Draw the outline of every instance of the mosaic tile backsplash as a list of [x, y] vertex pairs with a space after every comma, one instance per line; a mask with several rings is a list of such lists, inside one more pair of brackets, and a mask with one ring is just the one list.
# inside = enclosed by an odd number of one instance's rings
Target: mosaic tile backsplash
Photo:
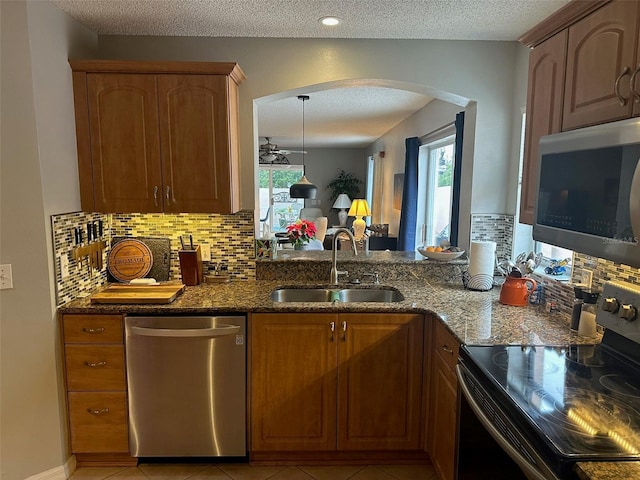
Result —
[[[203, 214], [104, 214], [77, 212], [51, 216], [55, 261], [57, 302], [58, 306], [89, 293], [107, 282], [107, 270], [106, 266], [111, 239], [115, 237], [142, 237], [167, 238], [171, 241], [170, 279], [180, 279], [178, 252], [180, 248], [180, 237], [188, 238], [192, 236], [194, 244], [208, 244], [211, 252], [211, 261], [203, 260], [203, 271], [205, 275], [217, 269], [226, 270], [232, 280], [255, 279], [254, 221], [252, 211], [243, 211], [233, 215]], [[86, 245], [86, 224], [100, 221], [104, 222], [103, 236], [107, 246], [103, 254], [103, 266], [100, 270], [90, 267], [85, 260], [82, 265], [72, 257], [75, 244], [74, 229], [82, 227], [84, 231], [83, 241]], [[68, 263], [67, 269], [61, 263], [61, 258]]]
[[502, 214], [471, 214], [471, 241], [492, 241], [496, 242], [496, 256], [498, 259], [511, 258], [512, 256], [514, 229], [514, 216]]

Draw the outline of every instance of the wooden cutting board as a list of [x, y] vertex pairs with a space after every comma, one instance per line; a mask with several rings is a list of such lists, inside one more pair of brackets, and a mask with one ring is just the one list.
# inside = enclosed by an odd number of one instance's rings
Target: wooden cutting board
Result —
[[147, 245], [140, 241], [133, 239], [127, 239], [119, 242], [112, 247], [107, 260], [107, 267], [110, 274], [119, 281], [125, 282], [134, 279], [145, 277], [151, 269], [153, 262], [153, 257], [151, 251]]
[[114, 304], [112, 303], [129, 304], [164, 304], [171, 303], [184, 291], [185, 287], [183, 284], [167, 284], [165, 285], [111, 285], [104, 290], [91, 296], [91, 303]]

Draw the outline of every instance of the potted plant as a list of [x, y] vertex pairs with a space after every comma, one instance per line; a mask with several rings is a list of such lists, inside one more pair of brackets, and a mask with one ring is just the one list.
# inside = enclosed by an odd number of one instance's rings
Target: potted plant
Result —
[[299, 219], [294, 223], [286, 227], [286, 230], [291, 243], [294, 245], [294, 249], [299, 250], [304, 249], [305, 244], [306, 244], [316, 236], [316, 227], [314, 223], [310, 221]]
[[335, 201], [339, 194], [344, 193], [348, 195], [350, 199], [359, 198], [360, 184], [363, 184], [363, 181], [359, 179], [352, 173], [339, 169], [339, 174], [335, 179], [328, 183], [326, 187], [332, 191], [330, 199], [331, 204]]

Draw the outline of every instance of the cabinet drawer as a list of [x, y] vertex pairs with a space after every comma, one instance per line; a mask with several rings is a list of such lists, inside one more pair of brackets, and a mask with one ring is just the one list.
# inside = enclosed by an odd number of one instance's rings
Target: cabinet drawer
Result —
[[123, 327], [122, 316], [118, 315], [64, 315], [63, 320], [64, 343], [123, 343]]
[[65, 345], [65, 361], [67, 380], [67, 390], [72, 391], [104, 391], [125, 390], [124, 346], [120, 345]]
[[125, 392], [106, 392], [102, 393], [90, 392], [72, 392], [68, 393], [71, 442], [72, 452], [94, 453], [103, 452], [119, 453], [118, 452], [129, 452], [128, 441], [127, 415], [126, 396]]
[[434, 347], [436, 352], [438, 352], [447, 365], [453, 370], [458, 362], [459, 343], [455, 336], [449, 332], [445, 326], [439, 321], [437, 321], [435, 327], [435, 340]]

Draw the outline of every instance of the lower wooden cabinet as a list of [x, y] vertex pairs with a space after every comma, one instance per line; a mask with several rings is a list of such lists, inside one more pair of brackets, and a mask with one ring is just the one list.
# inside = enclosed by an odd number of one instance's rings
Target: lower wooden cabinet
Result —
[[428, 447], [431, 460], [440, 480], [452, 480], [456, 478], [457, 413], [457, 378], [454, 370], [458, 357], [459, 341], [437, 320], [434, 324], [434, 335], [433, 350], [431, 358], [431, 377], [429, 409], [429, 430]]
[[72, 452], [78, 454], [129, 454], [128, 435], [128, 424], [123, 327], [122, 315], [62, 315], [62, 326], [64, 345], [65, 373], [69, 415], [69, 424]]
[[266, 313], [251, 315], [251, 452], [304, 452], [409, 451], [420, 449], [422, 408], [423, 316], [412, 314], [353, 314]]
[[127, 418], [126, 392], [68, 392], [69, 414], [71, 429], [71, 443], [72, 451], [82, 453], [86, 452], [93, 453], [129, 453]]

